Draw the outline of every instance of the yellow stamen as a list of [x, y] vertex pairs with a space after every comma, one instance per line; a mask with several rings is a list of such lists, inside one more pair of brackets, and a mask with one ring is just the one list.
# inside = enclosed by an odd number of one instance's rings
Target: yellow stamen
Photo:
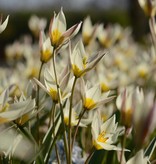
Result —
[[101, 88], [102, 92], [106, 92], [110, 90], [110, 87], [105, 83], [101, 83]]
[[83, 41], [85, 45], [88, 45], [90, 43], [92, 36], [89, 35], [85, 33], [83, 35]]
[[105, 121], [108, 119], [108, 116], [105, 114], [101, 114], [101, 118], [104, 122]]
[[52, 31], [51, 37], [52, 45], [55, 47], [59, 46], [63, 41], [64, 37], [63, 39], [61, 32], [57, 29], [56, 29]]
[[28, 74], [28, 78], [30, 78], [30, 79], [34, 77], [37, 77], [38, 75], [38, 69], [34, 67], [35, 68], [32, 68]]
[[49, 90], [51, 96], [53, 100], [53, 101], [57, 102], [58, 100], [58, 95], [57, 90], [56, 90], [52, 88], [50, 88], [50, 92]]
[[72, 66], [74, 75], [77, 77], [80, 77], [83, 70], [81, 70], [76, 66], [78, 65], [73, 64]]
[[131, 128], [132, 122], [132, 109], [128, 108], [130, 109], [127, 109], [123, 110], [122, 117], [122, 121], [125, 126], [129, 128], [130, 126]]
[[52, 55], [52, 53], [50, 49], [45, 49], [47, 50], [41, 51], [41, 61], [46, 63], [47, 62], [49, 61]]
[[64, 122], [68, 127], [69, 123], [69, 117], [64, 116]]
[[89, 98], [86, 98], [84, 102], [84, 107], [88, 110], [89, 110], [93, 109], [96, 105], [96, 104], [93, 99]]
[[148, 73], [149, 72], [145, 69], [140, 69], [138, 72], [139, 76], [143, 78], [147, 78], [146, 77]]
[[103, 147], [97, 142], [105, 143], [106, 143], [106, 142], [108, 139], [108, 137], [105, 137], [106, 133], [105, 131], [104, 131], [100, 133], [96, 141], [95, 139], [93, 142], [93, 144], [97, 150], [103, 149]]
[[105, 143], [108, 139], [108, 137], [105, 137], [106, 133], [105, 131], [104, 131], [100, 133], [97, 139], [98, 143], [99, 142]]

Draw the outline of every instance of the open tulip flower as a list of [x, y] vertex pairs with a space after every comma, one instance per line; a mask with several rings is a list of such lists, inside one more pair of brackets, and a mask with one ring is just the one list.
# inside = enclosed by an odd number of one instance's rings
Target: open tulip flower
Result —
[[0, 33], [2, 33], [5, 29], [8, 23], [9, 17], [8, 15], [7, 17], [3, 23], [2, 22], [2, 16], [0, 16]]
[[96, 85], [90, 88], [88, 88], [87, 84], [85, 87], [84, 81], [82, 78], [81, 85], [81, 92], [83, 101], [83, 105], [84, 109], [88, 110], [92, 110], [102, 105], [111, 101], [115, 96], [107, 97], [109, 93], [105, 94], [103, 93], [102, 95], [101, 90], [101, 89], [100, 85]]
[[78, 78], [82, 76], [87, 72], [91, 70], [102, 58], [106, 53], [99, 53], [101, 52], [97, 53], [94, 57], [90, 57], [89, 59], [89, 55], [85, 52], [85, 50], [84, 46], [81, 39], [76, 45], [74, 48], [73, 52], [70, 52], [70, 57], [72, 68], [74, 75], [74, 76]]
[[[44, 81], [45, 85], [44, 85], [39, 81], [35, 78], [34, 79], [37, 84], [47, 93], [49, 94], [53, 101], [57, 103], [58, 101], [58, 94], [57, 87], [54, 74], [53, 68], [52, 66], [52, 62], [51, 65], [49, 69], [47, 68], [45, 69], [44, 74]], [[68, 81], [70, 84], [72, 80], [73, 82], [73, 79], [70, 79], [69, 81], [70, 72], [69, 74], [68, 68], [67, 68], [63, 70], [58, 79], [59, 80], [59, 84], [61, 91], [61, 99], [63, 100], [70, 96], [69, 88], [68, 85]]]
[[119, 148], [114, 145], [113, 145], [117, 140], [117, 138], [119, 134], [119, 132], [117, 128], [117, 123], [115, 121], [115, 115], [114, 115], [109, 119], [103, 123], [101, 120], [101, 117], [96, 113], [94, 116], [91, 127], [92, 129], [93, 144], [96, 149], [98, 150], [102, 149], [109, 150], [121, 150], [121, 148]]
[[[14, 121], [24, 116], [25, 114], [25, 117], [27, 113], [32, 112], [35, 107], [35, 100], [30, 98], [23, 100], [22, 99], [18, 102], [10, 103], [8, 102], [9, 98], [9, 90], [7, 89], [5, 90], [4, 90], [2, 94], [0, 96], [0, 124], [6, 123], [9, 122]], [[27, 120], [29, 119], [27, 118], [23, 123]]]
[[77, 24], [76, 24], [70, 28], [71, 29], [66, 30], [67, 26], [66, 23], [66, 19], [62, 9], [61, 10], [58, 14], [57, 16], [54, 12], [54, 17], [52, 19], [50, 24], [49, 33], [51, 41], [52, 46], [55, 48], [57, 48], [63, 44], [66, 44], [67, 41], [77, 34], [81, 26], [81, 22]]

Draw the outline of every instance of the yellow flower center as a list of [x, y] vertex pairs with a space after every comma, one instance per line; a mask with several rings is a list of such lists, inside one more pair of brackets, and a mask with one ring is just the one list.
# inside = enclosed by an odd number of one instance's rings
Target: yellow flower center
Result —
[[72, 66], [74, 75], [77, 77], [80, 77], [83, 70], [80, 70], [77, 65], [73, 64]]
[[110, 90], [110, 87], [105, 83], [101, 83], [101, 88], [102, 92], [106, 92]]
[[[77, 121], [76, 120], [78, 119], [75, 112], [73, 112], [72, 115], [71, 122], [71, 126], [73, 126], [77, 125]], [[68, 127], [69, 123], [69, 115], [64, 115], [64, 122]], [[73, 117], [74, 117], [74, 118], [73, 119]]]
[[53, 89], [54, 88], [50, 88], [50, 91], [49, 91], [53, 101], [57, 102], [58, 100], [58, 95], [57, 90]]
[[46, 63], [47, 62], [49, 61], [52, 55], [52, 53], [50, 49], [46, 49], [46, 50], [41, 51], [41, 61]]
[[52, 45], [55, 47], [59, 46], [63, 41], [64, 37], [63, 39], [61, 32], [57, 29], [56, 29], [52, 31], [51, 37]]
[[84, 45], [88, 45], [90, 43], [92, 36], [85, 33], [83, 35], [83, 39]]
[[106, 132], [104, 131], [100, 133], [97, 139], [98, 143], [99, 142], [105, 143], [107, 141], [108, 137], [105, 137], [106, 133]]
[[122, 120], [124, 125], [129, 128], [130, 126], [131, 128], [132, 122], [132, 109], [131, 108], [123, 110], [122, 116]]
[[79, 77], [85, 74], [86, 73], [82, 73], [82, 71], [86, 68], [87, 62], [87, 57], [84, 57], [82, 61], [83, 63], [83, 69], [81, 70], [77, 65], [73, 64], [72, 66], [73, 72], [76, 77]]
[[38, 75], [38, 69], [34, 67], [35, 68], [32, 68], [28, 74], [28, 78], [30, 78], [30, 79], [34, 77], [37, 77]]
[[67, 125], [69, 125], [69, 117], [64, 116], [64, 123]]
[[104, 131], [100, 133], [96, 141], [95, 139], [93, 142], [93, 144], [97, 150], [103, 149], [103, 147], [97, 142], [105, 143], [106, 143], [106, 142], [108, 138], [109, 137], [105, 137], [106, 133], [105, 131]]
[[105, 38], [103, 39], [99, 39], [99, 40], [103, 47], [108, 48], [112, 45], [112, 40], [108, 39], [110, 38]]
[[84, 102], [84, 107], [88, 110], [89, 110], [93, 109], [96, 105], [96, 104], [93, 99], [89, 98], [86, 98]]
[[104, 122], [105, 121], [108, 119], [108, 116], [105, 114], [101, 114], [101, 118]]
[[146, 69], [139, 69], [138, 72], [139, 76], [143, 78], [146, 78], [147, 74], [148, 74], [148, 70]]

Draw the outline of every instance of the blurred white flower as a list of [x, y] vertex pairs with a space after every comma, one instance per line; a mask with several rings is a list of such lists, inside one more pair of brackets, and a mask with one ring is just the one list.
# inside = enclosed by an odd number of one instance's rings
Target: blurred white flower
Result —
[[144, 143], [147, 139], [149, 135], [150, 134], [151, 134], [156, 127], [156, 119], [155, 121], [156, 113], [156, 102], [154, 99], [154, 92], [146, 92], [146, 94], [144, 94], [142, 89], [137, 88], [135, 92], [134, 99], [134, 110], [135, 108], [133, 115], [133, 121], [135, 132], [135, 140], [138, 147], [143, 145]]
[[135, 156], [134, 156], [127, 161], [126, 164], [146, 164], [150, 163], [148, 157], [144, 157], [144, 153], [142, 149], [136, 153]]
[[0, 96], [0, 124], [2, 124], [8, 122], [14, 121], [22, 117], [25, 117], [25, 121], [24, 119], [23, 123], [29, 119], [27, 117], [26, 119], [26, 114], [30, 112], [32, 112], [35, 107], [35, 100], [30, 98], [26, 99], [23, 99], [22, 96], [18, 102], [15, 101], [14, 103], [10, 103], [8, 102], [9, 96], [9, 90], [7, 89], [3, 91], [3, 92]]
[[47, 24], [47, 20], [44, 18], [39, 18], [38, 16], [34, 15], [32, 15], [29, 20], [28, 25], [30, 29], [34, 34], [37, 38], [38, 37], [40, 32], [40, 31], [45, 29]]
[[145, 14], [147, 14], [149, 16], [155, 16], [156, 10], [156, 1], [154, 0], [138, 0], [139, 3], [142, 9], [144, 10]]
[[120, 110], [121, 114], [121, 119], [123, 124], [126, 128], [130, 128], [132, 125], [132, 115], [134, 111], [134, 99], [133, 101], [134, 97], [133, 98], [134, 94], [134, 88], [132, 87], [128, 87], [125, 89], [119, 94], [116, 100], [116, 104], [118, 109]]
[[97, 28], [97, 25], [94, 25], [93, 27], [90, 16], [87, 16], [84, 21], [83, 23], [82, 30], [82, 37], [84, 45], [88, 45], [93, 38], [95, 37], [95, 33]]

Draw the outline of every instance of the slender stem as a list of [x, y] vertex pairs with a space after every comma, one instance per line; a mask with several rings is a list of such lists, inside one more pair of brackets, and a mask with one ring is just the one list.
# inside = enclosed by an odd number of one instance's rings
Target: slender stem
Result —
[[55, 108], [56, 110], [55, 106], [56, 108], [56, 104], [57, 103], [53, 102], [50, 113], [49, 118], [49, 123], [48, 127], [49, 129], [52, 123], [54, 124], [55, 114]]
[[67, 162], [68, 164], [68, 151], [67, 140], [67, 136], [64, 122], [64, 118], [63, 107], [61, 99], [61, 95], [60, 88], [58, 83], [56, 71], [55, 62], [55, 50], [52, 51], [54, 51], [53, 54], [54, 54], [52, 59], [53, 63], [54, 74], [57, 88], [58, 98], [59, 103], [61, 112], [59, 113], [61, 113], [61, 117], [63, 130], [63, 136], [65, 148], [65, 150]]
[[71, 92], [70, 102], [69, 115], [69, 123], [68, 132], [69, 138], [68, 142], [69, 152], [69, 163], [72, 163], [72, 157], [71, 159], [72, 153], [72, 146], [71, 142], [72, 134], [71, 119], [72, 115], [72, 106], [73, 100], [74, 90], [76, 83], [77, 79], [75, 76], [74, 80]]
[[60, 160], [58, 149], [56, 143], [55, 146], [55, 151], [57, 159], [57, 163], [60, 164], [61, 163]]
[[[37, 117], [36, 115], [37, 119], [37, 141], [38, 145], [40, 145], [40, 141], [39, 128], [40, 124], [39, 117], [39, 112], [37, 112]], [[36, 101], [37, 111], [39, 110], [39, 88], [40, 90], [39, 85], [37, 85], [37, 97], [36, 95], [37, 99]], [[40, 81], [41, 79], [41, 74], [44, 63], [45, 62], [42, 62], [39, 70], [38, 80]]]
[[84, 109], [80, 115], [79, 120], [76, 126], [76, 128], [73, 139], [72, 144], [72, 148], [73, 148], [76, 137], [78, 130], [80, 122], [83, 116], [86, 111], [86, 109]]
[[91, 150], [91, 152], [87, 158], [85, 162], [85, 164], [88, 164], [90, 160], [95, 152], [95, 150], [94, 146]]
[[[56, 107], [56, 103], [54, 102], [51, 109], [50, 118], [49, 123], [49, 127], [50, 127], [52, 123], [54, 128], [53, 134], [53, 138], [55, 138], [56, 137], [55, 132], [55, 115]], [[58, 164], [60, 164], [60, 159], [57, 146], [55, 143], [55, 151], [57, 159]]]
[[124, 163], [123, 162], [124, 150], [126, 142], [126, 135], [127, 129], [125, 129], [125, 130], [122, 142], [122, 147], [120, 159], [120, 164]]
[[49, 159], [53, 148], [54, 144], [56, 144], [56, 141], [59, 135], [60, 131], [58, 131], [55, 137], [54, 139], [53, 137], [53, 141], [51, 140], [50, 144], [49, 142], [50, 145], [47, 153], [45, 157], [44, 162], [46, 164], [48, 164]]

